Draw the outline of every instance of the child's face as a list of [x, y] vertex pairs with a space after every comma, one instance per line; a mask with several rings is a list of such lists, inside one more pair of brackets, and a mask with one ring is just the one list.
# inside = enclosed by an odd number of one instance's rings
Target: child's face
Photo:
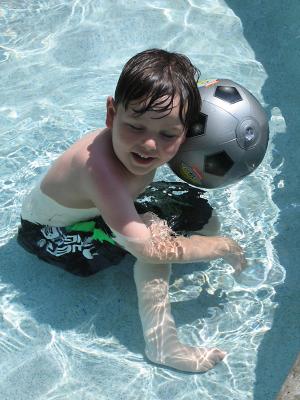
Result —
[[141, 106], [139, 102], [130, 103], [126, 111], [121, 104], [116, 108], [113, 100], [110, 96], [107, 101], [107, 127], [112, 130], [112, 140], [115, 153], [118, 158], [127, 169], [132, 173], [136, 175], [144, 175], [154, 170], [158, 167], [171, 160], [176, 154], [185, 137], [185, 130], [179, 116], [179, 102], [177, 97], [174, 98], [173, 107], [170, 113], [155, 111], [148, 111], [143, 114], [136, 114], [132, 109], [137, 109]]

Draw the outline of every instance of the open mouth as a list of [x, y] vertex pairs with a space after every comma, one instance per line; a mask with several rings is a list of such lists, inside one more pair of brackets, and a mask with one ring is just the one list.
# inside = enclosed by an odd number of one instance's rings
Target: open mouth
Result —
[[156, 158], [147, 156], [137, 153], [132, 153], [134, 159], [137, 163], [145, 165], [145, 164], [149, 164]]

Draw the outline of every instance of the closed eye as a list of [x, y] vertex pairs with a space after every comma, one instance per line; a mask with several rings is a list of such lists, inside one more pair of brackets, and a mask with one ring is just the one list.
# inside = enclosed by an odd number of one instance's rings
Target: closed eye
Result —
[[127, 124], [130, 128], [136, 131], [143, 131], [143, 128], [139, 127], [136, 126], [131, 124]]
[[174, 135], [170, 133], [165, 132], [161, 132], [161, 134], [164, 138], [169, 139], [173, 139], [177, 137], [177, 135]]

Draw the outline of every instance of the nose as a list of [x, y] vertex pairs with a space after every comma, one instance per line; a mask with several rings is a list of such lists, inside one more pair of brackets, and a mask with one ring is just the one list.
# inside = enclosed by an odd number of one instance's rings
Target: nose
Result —
[[151, 137], [147, 137], [143, 142], [143, 148], [148, 151], [152, 151], [157, 149], [157, 144], [155, 138]]

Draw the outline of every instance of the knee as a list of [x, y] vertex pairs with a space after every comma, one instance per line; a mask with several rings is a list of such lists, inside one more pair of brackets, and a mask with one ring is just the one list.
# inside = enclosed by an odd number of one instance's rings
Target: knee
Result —
[[207, 222], [201, 229], [197, 231], [189, 232], [191, 234], [196, 234], [206, 236], [216, 236], [219, 234], [221, 226], [220, 220], [218, 216], [214, 210], [213, 210], [211, 216]]
[[136, 284], [138, 284], [143, 281], [143, 282], [148, 281], [161, 280], [168, 281], [171, 273], [171, 264], [153, 264], [144, 262], [137, 260], [134, 265], [134, 279]]

